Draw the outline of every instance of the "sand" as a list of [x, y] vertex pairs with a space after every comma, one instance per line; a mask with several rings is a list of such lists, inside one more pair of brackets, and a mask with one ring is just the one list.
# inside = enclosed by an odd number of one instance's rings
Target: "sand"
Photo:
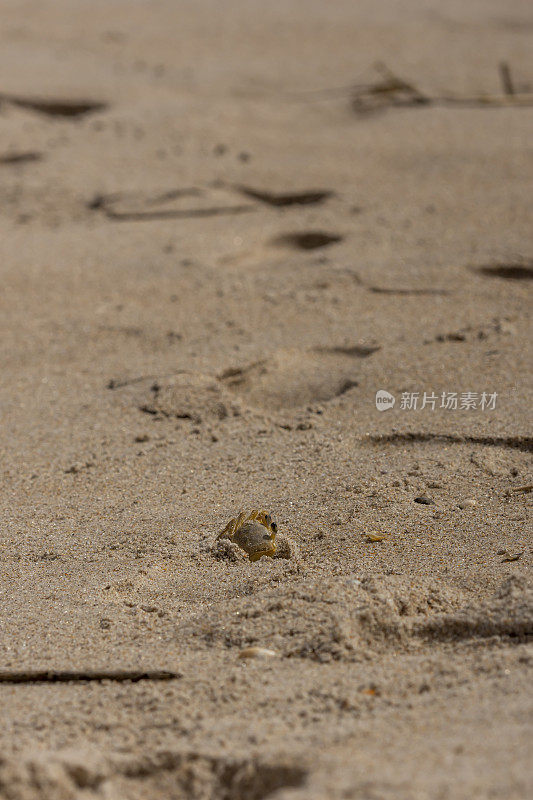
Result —
[[[136, 1], [2, 0], [0, 12], [1, 417], [0, 638], [0, 799], [173, 798], [255, 800], [526, 798], [532, 794], [531, 704], [533, 603], [528, 573], [531, 562], [531, 294], [532, 260], [533, 16], [526, 0], [410, 0]], [[250, 562], [237, 547], [213, 547], [214, 538], [240, 509], [267, 509], [293, 545], [279, 558]], [[395, 407], [379, 412], [374, 400], [379, 389], [394, 395]]]

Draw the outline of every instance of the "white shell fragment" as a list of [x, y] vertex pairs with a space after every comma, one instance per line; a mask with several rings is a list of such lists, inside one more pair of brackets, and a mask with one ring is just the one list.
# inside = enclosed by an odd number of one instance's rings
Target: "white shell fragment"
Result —
[[254, 646], [245, 648], [239, 652], [239, 659], [268, 658], [277, 656], [277, 653], [275, 651], [265, 648], [257, 646]]

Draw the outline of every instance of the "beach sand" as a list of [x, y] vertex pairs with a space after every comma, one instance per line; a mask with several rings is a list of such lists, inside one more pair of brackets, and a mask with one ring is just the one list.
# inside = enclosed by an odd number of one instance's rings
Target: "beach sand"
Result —
[[[533, 13], [527, 1], [311, 0], [156, 0], [2, 0], [0, 7], [1, 526], [0, 536], [0, 799], [174, 798], [250, 800], [527, 798], [532, 793], [531, 748], [533, 599], [528, 574], [531, 558], [531, 343], [533, 74]], [[293, 544], [291, 557], [250, 561], [236, 547], [212, 547], [216, 536], [240, 510], [266, 509]], [[374, 400], [379, 389], [394, 395], [395, 407], [379, 412]], [[251, 646], [273, 651], [258, 658], [238, 656]]]

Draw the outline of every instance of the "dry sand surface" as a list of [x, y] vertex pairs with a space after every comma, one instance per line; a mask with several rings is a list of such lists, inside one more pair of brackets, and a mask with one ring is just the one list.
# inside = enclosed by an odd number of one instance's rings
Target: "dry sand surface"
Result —
[[[531, 499], [531, 329], [527, 326], [532, 275], [533, 7], [523, 0], [0, 0], [1, 529], [0, 533], [0, 800], [120, 800], [158, 798], [261, 800], [525, 798], [533, 792], [531, 732], [533, 599], [527, 576], [533, 550], [527, 516]], [[268, 510], [291, 545], [253, 564], [235, 544], [214, 538], [241, 509]], [[374, 396], [382, 388], [396, 397], [394, 409], [378, 412]], [[402, 398], [419, 392], [418, 409], [403, 408]], [[239, 657], [249, 647], [271, 650], [262, 657]], [[440, 407], [453, 391], [460, 407]]]

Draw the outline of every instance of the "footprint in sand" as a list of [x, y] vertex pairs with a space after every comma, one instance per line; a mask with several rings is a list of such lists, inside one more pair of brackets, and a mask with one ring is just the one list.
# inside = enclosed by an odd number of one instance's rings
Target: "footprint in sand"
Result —
[[342, 241], [344, 237], [339, 234], [320, 230], [309, 230], [297, 232], [285, 233], [272, 238], [267, 242], [258, 245], [253, 249], [247, 249], [241, 252], [224, 255], [219, 260], [221, 264], [230, 266], [239, 264], [243, 262], [252, 265], [283, 262], [286, 257], [286, 249], [305, 253], [327, 247]]
[[139, 405], [140, 410], [155, 417], [169, 417], [187, 420], [198, 424], [205, 421], [216, 422], [231, 416], [238, 416], [241, 412], [237, 399], [230, 393], [213, 376], [190, 372], [184, 372], [164, 381], [152, 385], [148, 401]]
[[250, 405], [269, 410], [278, 410], [302, 407], [312, 403], [328, 401], [343, 394], [358, 385], [356, 367], [353, 359], [367, 356], [377, 348], [347, 347], [345, 348], [324, 348], [307, 351], [299, 349], [280, 349], [269, 358], [255, 363], [245, 368], [228, 370], [220, 376], [221, 382]]
[[[188, 420], [197, 424], [207, 422], [214, 424], [230, 417], [240, 416], [256, 408], [262, 412], [295, 409], [315, 403], [326, 402], [345, 393], [358, 385], [356, 361], [368, 357], [381, 348], [375, 345], [355, 345], [321, 347], [309, 350], [293, 349], [279, 349], [268, 358], [243, 367], [229, 367], [217, 377], [196, 372], [183, 372], [162, 380], [153, 381], [136, 396], [139, 410], [156, 418], [170, 418]], [[107, 385], [112, 389], [150, 379], [145, 378], [126, 382], [114, 381]]]

